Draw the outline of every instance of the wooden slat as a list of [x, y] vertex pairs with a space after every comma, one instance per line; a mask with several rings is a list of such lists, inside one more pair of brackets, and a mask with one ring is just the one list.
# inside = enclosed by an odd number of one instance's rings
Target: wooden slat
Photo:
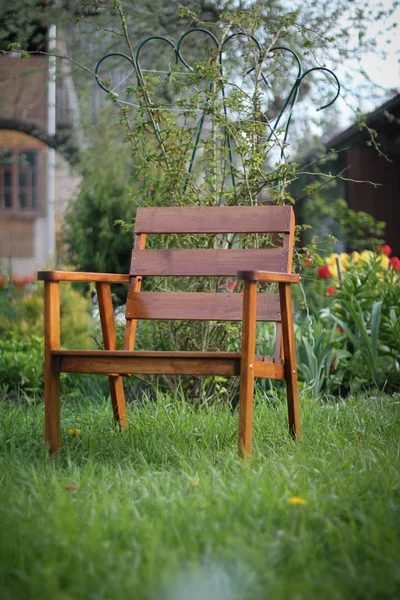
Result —
[[213, 249], [179, 250], [136, 250], [132, 253], [131, 268], [131, 275], [152, 276], [236, 276], [238, 271], [249, 269], [256, 270], [266, 270], [274, 272], [287, 272], [288, 255], [286, 251], [275, 249], [217, 250]]
[[299, 274], [287, 273], [279, 273], [268, 271], [253, 270], [251, 271], [239, 271], [237, 274], [238, 278], [247, 281], [254, 281], [270, 283], [298, 283], [301, 281], [301, 277]]
[[[116, 371], [122, 375], [134, 373], [143, 374], [187, 374], [220, 375], [233, 376], [240, 374], [241, 353], [211, 352], [207, 353], [201, 352], [154, 352], [138, 351], [134, 352], [120, 351], [62, 351], [53, 352], [54, 362], [57, 367], [55, 371], [102, 374], [109, 374]], [[262, 360], [254, 360], [254, 376], [267, 378], [284, 379], [284, 365]]]
[[[121, 357], [136, 358], [170, 358], [174, 359], [185, 358], [192, 358], [196, 359], [209, 358], [240, 359], [240, 352], [222, 352], [216, 351], [212, 352], [192, 351], [131, 351], [119, 350], [115, 351], [99, 350], [55, 350], [52, 354], [56, 357], [97, 357], [117, 358]], [[256, 356], [260, 361], [269, 359], [269, 357]]]
[[130, 279], [129, 275], [103, 273], [81, 272], [55, 271], [38, 271], [37, 276], [38, 280], [58, 282], [56, 281], [96, 282], [123, 283], [129, 283]]
[[285, 379], [284, 368], [284, 364], [278, 364], [271, 362], [266, 362], [254, 361], [254, 376], [256, 377], [276, 379], [283, 380]]
[[135, 233], [263, 233], [267, 232], [274, 233], [290, 232], [290, 225], [293, 210], [290, 206], [258, 206], [254, 207], [242, 206], [235, 207], [173, 207], [151, 208], [138, 208], [136, 218]]
[[[217, 321], [223, 320], [230, 321], [241, 321], [243, 314], [243, 295], [235, 293], [201, 293], [179, 292], [148, 292], [134, 293], [130, 292], [127, 303], [126, 312], [126, 319], [192, 320]], [[280, 321], [280, 306], [278, 294], [267, 294], [259, 293], [257, 307], [257, 321]]]
[[212, 353], [217, 355], [206, 353], [133, 352], [119, 351], [113, 353], [97, 352], [86, 353], [78, 351], [74, 353], [68, 352], [61, 352], [54, 356], [54, 360], [61, 372], [67, 372], [101, 374], [118, 373], [122, 375], [127, 374], [154, 374], [209, 375], [216, 375], [229, 376], [240, 375], [240, 355], [233, 353], [229, 355], [222, 353]]

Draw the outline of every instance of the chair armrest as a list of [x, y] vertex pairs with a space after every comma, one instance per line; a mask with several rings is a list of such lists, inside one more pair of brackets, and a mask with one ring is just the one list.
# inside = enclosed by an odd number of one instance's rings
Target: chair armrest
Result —
[[245, 281], [254, 282], [283, 283], [298, 283], [301, 281], [301, 277], [299, 274], [287, 273], [274, 272], [262, 271], [239, 271], [237, 274], [238, 278]]
[[39, 271], [37, 274], [37, 279], [42, 281], [55, 282], [64, 281], [87, 282], [123, 283], [130, 283], [130, 276], [121, 274], [94, 273], [84, 272], [58, 271]]

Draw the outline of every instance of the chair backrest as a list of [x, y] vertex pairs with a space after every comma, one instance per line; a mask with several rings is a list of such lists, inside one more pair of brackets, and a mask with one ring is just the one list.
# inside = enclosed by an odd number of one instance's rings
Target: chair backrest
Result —
[[[142, 276], [162, 276], [235, 277], [240, 270], [264, 270], [276, 272], [291, 272], [294, 237], [294, 214], [291, 206], [240, 206], [236, 207], [186, 207], [138, 208], [136, 216], [134, 248], [132, 254], [130, 273], [132, 280], [126, 308], [127, 329], [125, 340], [125, 349], [133, 349], [134, 329], [131, 322], [137, 319], [176, 320], [212, 320], [241, 321], [243, 298], [241, 294], [233, 293], [155, 292], [140, 292]], [[213, 236], [220, 234], [268, 234], [275, 234], [274, 247], [255, 249], [239, 249], [234, 247], [230, 249], [145, 249], [146, 234], [209, 234]], [[258, 294], [257, 311], [257, 320], [280, 322], [279, 294], [264, 294]]]

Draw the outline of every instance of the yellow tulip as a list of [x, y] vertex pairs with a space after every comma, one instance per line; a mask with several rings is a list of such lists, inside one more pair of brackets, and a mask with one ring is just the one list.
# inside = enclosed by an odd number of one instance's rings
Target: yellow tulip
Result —
[[388, 269], [390, 263], [389, 258], [387, 255], [383, 254], [379, 254], [377, 257], [377, 261], [384, 269]]
[[338, 254], [333, 252], [329, 257], [325, 259], [326, 264], [328, 267], [331, 275], [334, 279], [338, 279], [338, 275], [337, 258], [339, 261], [341, 271], [347, 271], [350, 261], [350, 257], [345, 253]]
[[333, 265], [328, 265], [329, 270], [331, 277], [337, 280], [338, 278], [338, 271], [336, 263]]
[[363, 251], [360, 256], [360, 260], [361, 260], [367, 263], [370, 263], [374, 255], [372, 251], [366, 250], [367, 251]]
[[345, 253], [341, 253], [339, 256], [340, 264], [342, 269], [344, 270], [348, 270], [350, 259], [349, 255]]

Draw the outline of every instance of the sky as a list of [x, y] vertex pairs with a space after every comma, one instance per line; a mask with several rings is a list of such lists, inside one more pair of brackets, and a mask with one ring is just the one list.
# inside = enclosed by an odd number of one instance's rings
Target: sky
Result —
[[[400, 5], [396, 10], [391, 19], [384, 23], [377, 24], [370, 27], [369, 34], [376, 37], [378, 51], [386, 50], [387, 54], [387, 58], [381, 58], [377, 52], [367, 54], [363, 56], [362, 66], [371, 78], [373, 82], [376, 86], [382, 86], [388, 90], [395, 90], [400, 91]], [[372, 89], [370, 96], [363, 99], [360, 107], [363, 112], [368, 112], [375, 109], [393, 94], [387, 94], [385, 98], [381, 101], [375, 97], [385, 94], [377, 89]], [[343, 118], [347, 125], [352, 119], [352, 112], [341, 101], [341, 107], [343, 111]], [[353, 88], [361, 84], [363, 80], [360, 74], [358, 77], [356, 68], [353, 81]], [[392, 26], [393, 22], [398, 24], [398, 29], [394, 29], [388, 34], [384, 32], [381, 36], [382, 29]], [[344, 68], [339, 68], [335, 70], [339, 79], [344, 76]], [[381, 0], [381, 4], [387, 9], [391, 6], [391, 0]], [[371, 4], [376, 3], [376, 0], [371, 0]], [[385, 40], [391, 42], [387, 44]], [[350, 99], [349, 104], [353, 104]]]

